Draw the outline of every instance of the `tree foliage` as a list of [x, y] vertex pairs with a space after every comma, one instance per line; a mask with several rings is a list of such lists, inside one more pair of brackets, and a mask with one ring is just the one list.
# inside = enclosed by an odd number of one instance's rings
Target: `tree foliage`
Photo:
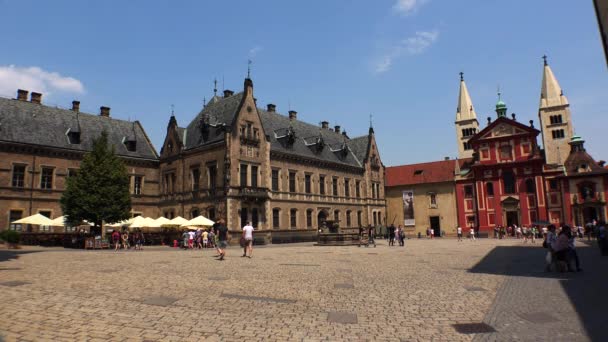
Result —
[[81, 166], [76, 175], [67, 178], [67, 186], [60, 201], [63, 212], [67, 217], [67, 222], [72, 225], [78, 225], [84, 220], [94, 223], [96, 227], [101, 227], [103, 222], [116, 222], [130, 218], [131, 203], [129, 189], [129, 178], [126, 167], [121, 159], [115, 154], [114, 146], [109, 146], [107, 132], [103, 131], [100, 137], [93, 142], [93, 150], [85, 155], [82, 161]]

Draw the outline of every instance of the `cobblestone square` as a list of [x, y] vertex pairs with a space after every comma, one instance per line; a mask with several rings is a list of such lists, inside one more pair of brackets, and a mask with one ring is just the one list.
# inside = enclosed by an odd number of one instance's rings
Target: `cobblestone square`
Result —
[[[253, 258], [241, 258], [241, 249], [230, 247], [225, 261], [217, 261], [212, 250], [183, 251], [165, 247], [152, 247], [140, 252], [90, 251], [29, 247], [17, 251], [0, 249], [0, 336], [6, 341], [301, 341], [391, 341], [552, 340], [575, 341], [604, 340], [607, 302], [605, 294], [607, 259], [600, 259], [597, 246], [581, 243], [578, 249], [584, 273], [547, 273], [543, 272], [545, 251], [538, 245], [525, 245], [519, 240], [483, 240], [458, 242], [454, 239], [406, 240], [406, 247], [388, 247], [386, 241], [380, 240], [377, 248], [353, 247], [316, 247], [311, 244], [276, 245], [255, 248]], [[481, 323], [489, 325], [495, 332], [472, 334]], [[456, 329], [456, 324], [467, 324], [465, 329]]]

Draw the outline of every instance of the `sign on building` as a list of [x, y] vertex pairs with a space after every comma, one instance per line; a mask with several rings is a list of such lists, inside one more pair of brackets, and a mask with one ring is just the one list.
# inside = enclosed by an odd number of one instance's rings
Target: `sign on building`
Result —
[[403, 201], [404, 223], [405, 226], [415, 226], [414, 207], [414, 203], [413, 190], [403, 190]]

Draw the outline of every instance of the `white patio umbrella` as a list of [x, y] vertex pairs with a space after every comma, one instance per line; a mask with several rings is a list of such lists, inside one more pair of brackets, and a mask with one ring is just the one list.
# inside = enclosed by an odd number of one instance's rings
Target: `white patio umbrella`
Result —
[[171, 220], [171, 225], [180, 226], [181, 226], [187, 223], [189, 221], [179, 216], [178, 216]]
[[52, 220], [53, 223], [49, 225], [52, 226], [62, 227], [66, 225], [65, 221], [67, 217], [65, 216], [61, 216]]
[[12, 222], [14, 224], [25, 224], [40, 225], [49, 226], [53, 225], [53, 220], [50, 219], [38, 213], [37, 214], [20, 219]]
[[139, 228], [144, 227], [147, 222], [145, 218], [142, 216], [138, 216], [134, 218], [129, 225], [129, 227], [134, 228]]
[[160, 226], [168, 225], [172, 225], [172, 221], [166, 218], [161, 216], [155, 220], [159, 225]]
[[152, 228], [160, 228], [160, 224], [154, 219], [150, 217], [147, 217], [143, 220], [145, 220], [143, 227]]
[[196, 217], [184, 224], [181, 225], [183, 226], [211, 226], [215, 223], [214, 222], [207, 218], [201, 215], [197, 217]]

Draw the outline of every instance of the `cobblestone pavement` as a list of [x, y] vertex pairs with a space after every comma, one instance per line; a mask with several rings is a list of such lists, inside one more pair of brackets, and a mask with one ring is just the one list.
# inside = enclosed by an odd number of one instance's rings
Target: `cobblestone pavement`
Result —
[[[586, 277], [598, 282], [606, 280], [593, 277], [593, 267], [606, 267], [605, 260], [597, 260], [595, 248], [581, 248], [585, 273], [546, 276], [542, 271], [544, 251], [541, 247], [532, 248], [514, 240], [479, 240], [475, 241], [437, 240], [408, 240], [405, 247], [388, 247], [384, 241], [379, 241], [378, 247], [316, 247], [309, 244], [286, 245], [256, 248], [252, 259], [240, 257], [241, 250], [230, 247], [226, 261], [216, 261], [213, 251], [186, 251], [157, 247], [138, 252], [89, 251], [35, 248], [29, 247], [17, 253], [0, 249], [0, 340], [13, 341], [201, 341], [348, 341], [367, 340], [398, 341], [545, 340], [550, 332], [562, 340], [594, 340], [600, 336], [593, 325], [587, 324], [582, 309], [588, 299], [577, 297], [570, 292], [584, 289], [563, 285], [569, 282], [583, 284]], [[453, 324], [488, 323], [497, 332], [484, 334], [460, 333]], [[568, 318], [567, 330], [561, 328]]]

